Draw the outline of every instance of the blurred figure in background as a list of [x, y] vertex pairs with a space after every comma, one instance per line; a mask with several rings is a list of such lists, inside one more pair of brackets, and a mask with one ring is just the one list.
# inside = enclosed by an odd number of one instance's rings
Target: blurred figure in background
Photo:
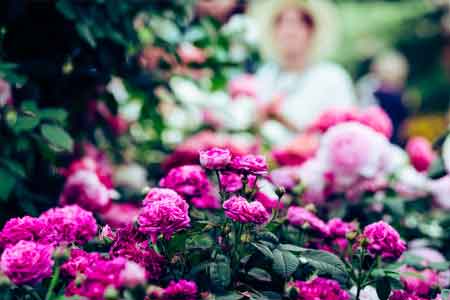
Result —
[[392, 121], [394, 132], [391, 141], [398, 144], [402, 143], [401, 131], [402, 125], [408, 116], [408, 110], [404, 102], [405, 87], [405, 83], [407, 79], [409, 70], [409, 66], [405, 57], [400, 53], [392, 51], [387, 53], [382, 54], [375, 58], [371, 66], [370, 73], [360, 79], [357, 85], [358, 96], [362, 106], [367, 106], [378, 105], [388, 114]]
[[261, 53], [268, 62], [261, 67], [256, 76], [258, 84], [258, 98], [265, 103], [262, 115], [263, 123], [261, 129], [262, 135], [272, 143], [277, 144], [288, 142], [295, 133], [304, 129], [321, 113], [325, 110], [332, 107], [348, 107], [356, 104], [352, 82], [346, 71], [338, 65], [326, 61], [322, 59], [335, 48], [338, 35], [334, 8], [330, 2], [322, 0], [268, 0], [264, 1], [254, 1], [249, 12], [255, 17], [261, 33], [260, 38]]

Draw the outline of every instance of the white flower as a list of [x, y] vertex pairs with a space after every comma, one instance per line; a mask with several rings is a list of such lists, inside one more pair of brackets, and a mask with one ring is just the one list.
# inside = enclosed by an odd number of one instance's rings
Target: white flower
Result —
[[180, 77], [174, 77], [170, 80], [169, 84], [177, 99], [184, 104], [197, 105], [201, 105], [207, 102], [209, 96], [199, 88], [195, 83], [190, 80], [185, 79]]
[[429, 189], [431, 193], [434, 197], [435, 202], [442, 208], [446, 210], [450, 210], [450, 175], [448, 175], [443, 177], [436, 180], [433, 180], [429, 182]]
[[106, 90], [110, 92], [118, 103], [124, 103], [129, 97], [129, 95], [123, 82], [121, 78], [117, 77], [112, 77], [111, 81], [110, 81], [106, 87]]

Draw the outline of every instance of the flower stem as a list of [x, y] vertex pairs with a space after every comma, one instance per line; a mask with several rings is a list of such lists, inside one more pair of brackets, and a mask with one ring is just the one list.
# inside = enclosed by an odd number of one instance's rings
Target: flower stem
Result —
[[46, 295], [45, 300], [52, 300], [53, 298], [53, 292], [58, 282], [60, 274], [60, 267], [58, 264], [55, 268], [50, 284]]

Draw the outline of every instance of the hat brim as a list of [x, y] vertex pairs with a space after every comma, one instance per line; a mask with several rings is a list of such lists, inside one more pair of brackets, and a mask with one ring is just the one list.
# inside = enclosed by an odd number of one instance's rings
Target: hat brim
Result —
[[309, 50], [308, 61], [317, 61], [329, 57], [333, 55], [338, 46], [340, 31], [337, 20], [337, 9], [331, 2], [324, 0], [254, 0], [251, 4], [248, 11], [250, 16], [258, 27], [259, 35], [259, 45], [262, 56], [266, 59], [278, 62], [280, 60], [278, 52], [275, 46], [273, 29], [276, 17], [284, 10], [289, 8], [296, 7], [304, 9], [311, 14], [314, 20], [315, 28], [312, 44]]

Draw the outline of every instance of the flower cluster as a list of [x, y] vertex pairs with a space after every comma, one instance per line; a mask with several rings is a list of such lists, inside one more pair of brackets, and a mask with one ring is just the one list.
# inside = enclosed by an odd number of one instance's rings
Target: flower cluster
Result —
[[349, 293], [342, 289], [337, 281], [324, 278], [318, 277], [308, 281], [296, 281], [290, 284], [290, 288], [295, 288], [297, 291], [297, 300], [312, 300], [310, 299], [319, 300], [349, 300], [350, 298]]

